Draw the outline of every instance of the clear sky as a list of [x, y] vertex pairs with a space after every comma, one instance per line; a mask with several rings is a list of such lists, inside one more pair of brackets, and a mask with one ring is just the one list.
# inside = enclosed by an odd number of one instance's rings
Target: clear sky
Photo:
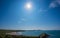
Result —
[[[31, 29], [39, 30], [37, 29], [42, 30], [60, 30], [60, 24], [59, 26], [60, 22], [60, 0], [0, 0], [0, 10], [1, 8], [0, 13], [0, 29], [16, 29], [21, 30], [19, 29], [29, 30], [33, 30]], [[27, 4], [28, 4], [28, 5], [27, 6]]]

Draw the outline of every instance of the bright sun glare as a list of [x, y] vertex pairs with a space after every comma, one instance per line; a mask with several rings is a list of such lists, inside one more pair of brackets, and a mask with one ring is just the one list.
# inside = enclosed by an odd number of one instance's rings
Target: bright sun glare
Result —
[[26, 9], [31, 9], [32, 7], [31, 3], [27, 3], [26, 5]]

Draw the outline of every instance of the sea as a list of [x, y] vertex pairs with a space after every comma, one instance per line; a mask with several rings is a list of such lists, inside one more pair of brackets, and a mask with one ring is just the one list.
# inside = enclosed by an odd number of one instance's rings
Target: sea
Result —
[[60, 38], [60, 30], [27, 30], [24, 32], [17, 32], [18, 35], [30, 36], [39, 36], [43, 33], [45, 33], [51, 36], [48, 37], [51, 38]]

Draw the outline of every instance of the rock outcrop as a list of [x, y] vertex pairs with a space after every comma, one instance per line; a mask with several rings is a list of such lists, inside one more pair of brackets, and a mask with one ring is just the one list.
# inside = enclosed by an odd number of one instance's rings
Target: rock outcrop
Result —
[[44, 33], [43, 33], [38, 37], [41, 38], [48, 38], [50, 36], [48, 34]]

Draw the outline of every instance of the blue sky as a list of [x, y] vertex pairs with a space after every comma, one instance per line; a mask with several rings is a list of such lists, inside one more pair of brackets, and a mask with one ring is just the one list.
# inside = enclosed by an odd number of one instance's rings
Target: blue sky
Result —
[[[31, 29], [39, 30], [37, 29], [42, 30], [60, 30], [60, 0], [0, 0], [1, 11], [0, 12], [0, 29], [17, 29], [21, 30], [19, 29], [28, 30], [33, 30]], [[27, 3], [31, 3], [32, 8], [30, 9], [24, 8], [26, 4]]]

